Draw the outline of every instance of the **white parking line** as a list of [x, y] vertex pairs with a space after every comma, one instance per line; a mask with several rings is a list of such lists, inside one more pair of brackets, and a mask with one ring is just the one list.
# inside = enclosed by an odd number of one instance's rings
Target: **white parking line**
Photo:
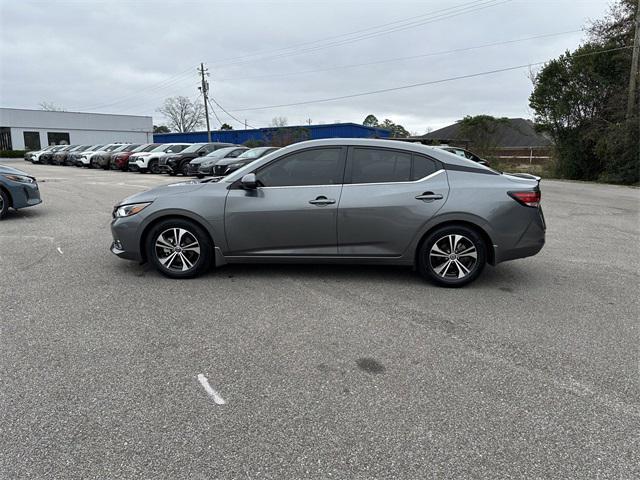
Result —
[[57, 251], [62, 255], [63, 255], [63, 252], [61, 248], [59, 247], [57, 247]]
[[224, 399], [211, 387], [206, 377], [202, 374], [198, 374], [197, 377], [198, 380], [205, 390], [209, 396], [211, 396], [214, 402], [219, 405], [222, 405], [226, 403]]

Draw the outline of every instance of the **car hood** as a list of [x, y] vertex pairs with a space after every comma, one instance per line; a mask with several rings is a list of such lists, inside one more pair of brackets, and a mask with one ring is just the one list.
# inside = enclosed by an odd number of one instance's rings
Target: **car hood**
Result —
[[198, 181], [187, 181], [156, 187], [152, 189], [132, 195], [122, 200], [118, 205], [132, 204], [133, 203], [149, 202], [153, 201], [160, 197], [188, 194], [204, 187], [206, 185]]
[[32, 176], [27, 173], [14, 168], [2, 165], [0, 165], [0, 174], [11, 174], [32, 177]]
[[235, 158], [226, 158], [222, 159], [217, 162], [216, 161], [216, 165], [227, 166], [235, 163], [239, 163], [246, 164], [259, 159], [257, 158], [243, 158], [237, 157]]

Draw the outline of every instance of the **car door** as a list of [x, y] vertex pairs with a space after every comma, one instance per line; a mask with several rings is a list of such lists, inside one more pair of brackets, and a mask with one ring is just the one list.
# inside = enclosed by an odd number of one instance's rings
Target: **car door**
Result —
[[340, 199], [346, 154], [346, 148], [338, 146], [304, 149], [282, 156], [255, 170], [258, 188], [248, 190], [235, 185], [230, 188], [225, 206], [225, 230], [230, 255], [243, 256], [313, 256], [337, 254], [337, 207]]
[[338, 209], [338, 251], [341, 256], [395, 257], [403, 254], [419, 230], [445, 203], [449, 190], [446, 173], [438, 161], [425, 156], [405, 151], [384, 148], [350, 147], [344, 185]]

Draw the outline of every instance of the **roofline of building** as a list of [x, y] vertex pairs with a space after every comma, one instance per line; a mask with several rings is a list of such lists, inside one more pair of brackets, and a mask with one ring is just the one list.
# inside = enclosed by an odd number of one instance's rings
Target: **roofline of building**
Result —
[[140, 118], [147, 118], [152, 119], [152, 116], [142, 115], [116, 114], [118, 113], [105, 113], [83, 112], [71, 111], [63, 110], [65, 111], [53, 110], [27, 109], [23, 108], [4, 107], [0, 107], [0, 110], [11, 110], [32, 112], [45, 113], [65, 113], [78, 114], [91, 115], [114, 116], [118, 116]]
[[[373, 127], [351, 122], [341, 122], [341, 123], [302, 125], [290, 125], [279, 127], [272, 126], [255, 128], [223, 130], [219, 129], [210, 131], [215, 132], [230, 132], [239, 131], [248, 132], [255, 131], [255, 132], [267, 130], [277, 130], [281, 128], [330, 128], [338, 126], [355, 126], [364, 128], [369, 130], [391, 132], [391, 130], [380, 127]], [[182, 132], [156, 133], [153, 135], [174, 135], [197, 134], [206, 134], [207, 130], [200, 130], [202, 131]]]

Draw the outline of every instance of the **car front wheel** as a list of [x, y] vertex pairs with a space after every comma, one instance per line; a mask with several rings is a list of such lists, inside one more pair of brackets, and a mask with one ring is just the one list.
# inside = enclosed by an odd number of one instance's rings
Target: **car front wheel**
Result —
[[209, 270], [212, 264], [213, 245], [207, 233], [197, 224], [188, 220], [178, 219], [168, 219], [154, 226], [147, 237], [146, 244], [146, 251], [148, 259], [160, 273], [171, 278], [191, 278], [200, 275]]
[[153, 159], [155, 160], [150, 160], [149, 164], [148, 169], [152, 174], [159, 174], [160, 172], [158, 161], [159, 160]]
[[461, 225], [453, 225], [440, 228], [431, 233], [423, 242], [418, 253], [418, 269], [421, 275], [438, 285], [448, 287], [461, 287], [474, 281], [481, 273], [486, 263], [486, 245], [484, 240], [474, 229]]
[[0, 219], [3, 219], [7, 214], [9, 207], [9, 199], [7, 194], [2, 190], [0, 190]]

